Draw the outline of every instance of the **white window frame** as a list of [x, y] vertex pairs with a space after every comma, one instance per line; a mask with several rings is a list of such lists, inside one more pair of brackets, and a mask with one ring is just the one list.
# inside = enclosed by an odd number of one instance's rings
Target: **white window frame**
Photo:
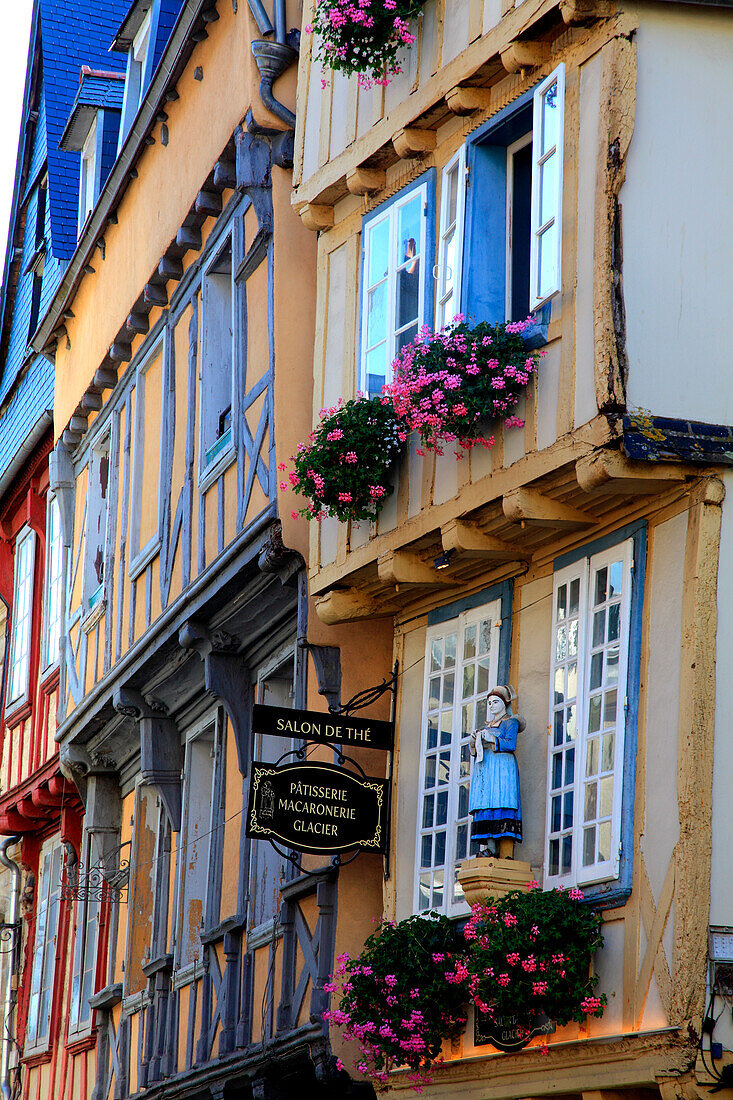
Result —
[[58, 665], [60, 658], [60, 644], [63, 631], [63, 543], [61, 527], [61, 513], [59, 499], [53, 491], [49, 491], [47, 498], [46, 533], [46, 552], [44, 586], [43, 636], [42, 643], [42, 665], [44, 673]]
[[[458, 862], [456, 858], [456, 829], [459, 824], [467, 823], [466, 859], [470, 857], [471, 816], [459, 817], [459, 801], [461, 749], [467, 750], [470, 729], [461, 737], [462, 677], [466, 628], [483, 620], [490, 620], [488, 687], [485, 692], [477, 693], [470, 697], [475, 704], [486, 699], [487, 692], [496, 685], [499, 673], [499, 651], [501, 628], [501, 599], [497, 598], [480, 607], [465, 611], [455, 618], [429, 627], [426, 633], [425, 663], [417, 808], [416, 815], [415, 868], [413, 907], [415, 913], [429, 911], [420, 905], [420, 889], [421, 865], [423, 836], [440, 829], [439, 824], [423, 828], [424, 796], [432, 793], [425, 783], [427, 755], [437, 750], [428, 748], [428, 728], [430, 679], [437, 674], [430, 667], [433, 640], [455, 632], [457, 636], [454, 680], [452, 736], [450, 744], [450, 777], [446, 818], [446, 835], [445, 860], [443, 868], [443, 901], [441, 906], [428, 906], [452, 916], [465, 915], [469, 908], [465, 900], [453, 900], [453, 890], [448, 891], [448, 886], [452, 881]], [[470, 793], [471, 764], [469, 759], [468, 789]], [[438, 791], [437, 781], [432, 790]]]
[[[84, 997], [84, 979], [90, 968], [92, 972], [90, 996], [95, 993], [95, 983], [101, 907], [100, 901], [89, 897], [89, 892], [83, 890], [76, 904], [75, 928], [69, 1009], [68, 1033], [70, 1038], [76, 1039], [90, 1033], [93, 1019], [93, 1012], [88, 999]], [[85, 831], [82, 846], [79, 873], [88, 874], [91, 864], [91, 835]], [[88, 952], [92, 929], [94, 938], [90, 967]]]
[[[546, 827], [544, 879], [546, 888], [571, 885], [586, 886], [618, 878], [620, 870], [623, 779], [629, 650], [631, 597], [634, 580], [633, 561], [633, 538], [575, 562], [554, 573], [550, 667]], [[584, 802], [589, 741], [588, 724], [591, 691], [590, 687], [591, 657], [607, 645], [592, 646], [593, 614], [591, 584], [597, 570], [618, 561], [622, 561], [623, 577], [620, 607], [618, 678], [616, 685], [616, 722], [608, 731], [614, 734], [614, 767], [606, 773], [613, 778], [609, 859], [583, 867], [582, 860]], [[577, 683], [581, 693], [576, 696], [576, 726], [573, 780], [559, 788], [553, 787], [553, 758], [569, 741], [555, 745], [555, 713], [573, 701], [571, 694], [561, 703], [555, 701], [555, 670], [564, 663], [557, 660], [556, 633], [558, 625], [558, 590], [576, 578], [579, 582], [579, 606], [577, 648]], [[550, 874], [550, 843], [553, 836], [572, 835], [572, 858], [569, 872], [562, 873], [562, 847], [558, 875]], [[557, 796], [572, 792], [573, 815], [572, 826], [565, 825], [564, 812], [560, 831], [552, 831], [553, 793]], [[594, 694], [610, 689], [602, 677], [601, 688], [594, 689]], [[597, 738], [599, 755], [603, 728], [602, 723]], [[591, 780], [602, 775], [599, 768], [592, 773]]]
[[151, 4], [134, 38], [129, 52], [118, 143], [118, 153], [122, 146], [140, 106], [146, 88], [153, 4]]
[[[128, 569], [130, 578], [134, 580], [146, 567], [160, 548], [163, 498], [160, 488], [162, 483], [162, 449], [159, 423], [152, 424], [145, 420], [145, 402], [146, 375], [160, 353], [162, 358], [161, 387], [160, 403], [162, 416], [165, 403], [165, 365], [169, 333], [167, 325], [160, 335], [145, 353], [136, 370], [133, 456], [132, 465], [132, 501], [141, 501], [144, 468], [156, 462], [158, 467], [158, 513], [156, 530], [144, 546], [140, 547], [140, 531], [141, 519], [139, 507], [132, 507], [130, 519], [130, 559]], [[148, 437], [150, 441], [150, 453], [147, 453]]]
[[100, 172], [100, 154], [102, 139], [102, 122], [100, 116], [101, 112], [97, 111], [93, 120], [81, 151], [80, 170], [79, 201], [78, 232], [80, 236], [87, 219], [95, 205], [98, 195], [99, 189], [98, 185]]
[[[61, 901], [61, 874], [63, 865], [61, 841], [58, 835], [47, 840], [41, 848], [39, 856], [39, 869], [36, 893], [36, 917], [26, 1038], [25, 1054], [46, 1049], [49, 1044], [51, 1019], [53, 1015], [54, 997], [56, 942], [59, 924]], [[45, 919], [42, 925], [42, 937], [39, 941], [39, 929], [42, 915], [46, 916], [53, 905], [54, 926], [52, 930]], [[47, 1016], [41, 1021], [40, 1010], [44, 989], [49, 991]], [[53, 951], [50, 967], [48, 953], [49, 949]], [[56, 878], [54, 881], [54, 863], [56, 867]]]
[[[441, 184], [441, 201], [439, 235], [439, 254], [437, 267], [433, 270], [436, 281], [436, 331], [451, 322], [454, 316], [460, 313], [464, 235], [466, 182], [466, 146], [462, 145], [443, 169]], [[450, 175], [457, 170], [457, 189], [455, 222], [448, 222], [450, 194]], [[455, 270], [448, 276], [447, 253], [447, 240], [453, 229]], [[446, 307], [449, 298], [453, 301], [452, 316], [446, 316]], [[449, 283], [452, 289], [448, 292]]]
[[[8, 673], [6, 711], [16, 707], [27, 701], [29, 694], [35, 578], [36, 533], [27, 525], [21, 530], [15, 542], [13, 601], [11, 612], [11, 632], [10, 659]], [[21, 560], [24, 565], [24, 574], [19, 573]], [[18, 671], [19, 682], [16, 689], [16, 667]]]
[[[396, 356], [397, 343], [396, 320], [397, 281], [398, 269], [404, 266], [404, 261], [398, 258], [398, 232], [399, 210], [419, 196], [422, 203], [421, 233], [418, 254], [421, 264], [419, 276], [417, 330], [423, 326], [425, 317], [425, 289], [424, 266], [430, 259], [427, 255], [428, 186], [426, 182], [416, 187], [412, 188], [392, 201], [384, 212], [370, 220], [363, 228], [363, 284], [361, 298], [361, 349], [359, 373], [359, 389], [368, 393], [367, 354], [371, 348], [368, 344], [368, 314], [367, 307], [369, 291], [380, 283], [368, 284], [370, 264], [370, 243], [374, 229], [385, 221], [389, 222], [388, 262], [386, 275], [387, 287], [387, 306], [385, 384], [392, 382], [392, 363]], [[414, 322], [403, 326], [403, 330], [413, 326]]]
[[[238, 301], [238, 284], [236, 278], [235, 251], [236, 245], [235, 226], [231, 225], [217, 242], [203, 273], [201, 295], [202, 304], [201, 317], [202, 343], [199, 370], [199, 489], [204, 492], [235, 459], [235, 448], [233, 414], [235, 405], [235, 387], [237, 358], [236, 335], [236, 313]], [[206, 441], [205, 434], [204, 400], [205, 372], [210, 369], [209, 359], [212, 336], [208, 323], [208, 314], [211, 309], [210, 298], [212, 291], [211, 277], [214, 267], [221, 263], [228, 244], [231, 257], [230, 280], [231, 310], [230, 320], [231, 332], [230, 370], [230, 426], [212, 443]]]
[[[533, 139], [531, 221], [530, 276], [530, 308], [533, 312], [560, 291], [562, 283], [562, 220], [565, 66], [561, 63], [535, 90], [533, 100]], [[552, 286], [545, 288], [541, 287], [539, 265], [540, 261], [541, 237], [554, 226], [556, 231], [555, 250], [555, 262], [556, 280]], [[542, 147], [542, 127], [544, 106], [547, 95], [555, 84], [557, 88], [558, 111], [556, 144], [545, 151]], [[557, 159], [553, 213], [540, 224], [542, 167], [554, 155]]]
[[[512, 312], [512, 282], [514, 239], [513, 212], [514, 194], [514, 155], [533, 142], [533, 133], [529, 131], [521, 137], [507, 146], [506, 177], [506, 258], [505, 287], [505, 318], [510, 321]], [[531, 279], [532, 261], [530, 257], [530, 281]]]

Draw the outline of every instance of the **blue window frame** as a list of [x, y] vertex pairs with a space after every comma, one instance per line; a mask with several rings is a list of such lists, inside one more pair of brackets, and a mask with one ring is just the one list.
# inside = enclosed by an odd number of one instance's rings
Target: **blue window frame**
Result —
[[639, 678], [647, 534], [644, 520], [555, 559], [554, 567], [549, 754], [545, 886], [580, 884], [589, 900], [607, 907], [623, 904], [632, 889], [633, 823], [639, 700]]
[[392, 362], [404, 346], [412, 340], [422, 326], [433, 324], [434, 304], [435, 206], [436, 172], [432, 168], [408, 186], [364, 217], [362, 225], [362, 247], [360, 341], [358, 389], [370, 395], [378, 395], [385, 383], [391, 381]]

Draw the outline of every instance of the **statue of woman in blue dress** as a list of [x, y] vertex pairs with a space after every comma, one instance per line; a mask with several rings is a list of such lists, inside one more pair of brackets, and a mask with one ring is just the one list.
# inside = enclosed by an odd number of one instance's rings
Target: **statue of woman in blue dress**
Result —
[[516, 697], [514, 690], [507, 685], [499, 685], [490, 691], [486, 699], [490, 717], [486, 724], [471, 734], [469, 747], [474, 760], [470, 789], [469, 810], [472, 817], [471, 840], [478, 845], [480, 855], [489, 854], [489, 841], [498, 846], [499, 858], [513, 858], [514, 842], [522, 842], [522, 816], [518, 765], [514, 754], [518, 735], [527, 725], [523, 718], [512, 714], [511, 703]]

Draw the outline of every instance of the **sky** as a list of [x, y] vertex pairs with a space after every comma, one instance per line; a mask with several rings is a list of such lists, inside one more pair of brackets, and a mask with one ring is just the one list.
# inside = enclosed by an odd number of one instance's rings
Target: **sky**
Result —
[[3, 35], [7, 44], [12, 43], [12, 47], [4, 50], [2, 64], [0, 68], [0, 102], [3, 106], [0, 116], [0, 272], [3, 268], [13, 188], [28, 47], [33, 0], [14, 0], [3, 13]]

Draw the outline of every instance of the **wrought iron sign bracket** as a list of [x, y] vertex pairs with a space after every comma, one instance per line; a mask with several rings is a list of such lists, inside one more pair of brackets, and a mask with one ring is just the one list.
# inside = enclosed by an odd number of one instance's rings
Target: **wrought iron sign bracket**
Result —
[[377, 701], [388, 691], [392, 694], [391, 719], [394, 723], [396, 711], [396, 698], [398, 678], [399, 662], [395, 661], [392, 676], [388, 679], [383, 679], [381, 684], [363, 690], [357, 693], [347, 702], [337, 705], [331, 704], [328, 711], [333, 714], [351, 715], [353, 712], [364, 709]]

